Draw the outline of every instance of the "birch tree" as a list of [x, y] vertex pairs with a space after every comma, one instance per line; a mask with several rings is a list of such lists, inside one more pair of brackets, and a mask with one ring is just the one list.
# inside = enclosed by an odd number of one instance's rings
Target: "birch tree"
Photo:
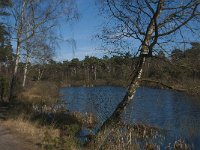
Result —
[[38, 44], [35, 50], [32, 51], [33, 61], [33, 63], [38, 65], [37, 71], [38, 69], [38, 74], [37, 79], [38, 81], [41, 80], [42, 77], [45, 70], [46, 64], [48, 64], [52, 59], [54, 54], [54, 50], [50, 43], [47, 42], [47, 39], [44, 38], [43, 40], [41, 39], [39, 39]]
[[54, 27], [62, 20], [68, 21], [73, 18], [76, 17], [76, 13], [73, 13], [77, 10], [76, 9], [74, 1], [70, 0], [65, 1], [63, 0], [53, 0], [49, 1], [43, 0], [14, 0], [12, 9], [10, 10], [12, 14], [12, 20], [14, 23], [13, 28], [13, 32], [15, 33], [14, 37], [16, 42], [16, 53], [15, 51], [16, 56], [14, 68], [13, 75], [10, 87], [10, 96], [9, 100], [12, 100], [14, 95], [16, 94], [14, 92], [15, 90], [17, 73], [18, 69], [18, 64], [19, 64], [22, 45], [23, 44], [34, 36], [40, 31], [41, 26], [45, 27], [47, 29]]
[[[26, 41], [24, 44], [25, 61], [23, 78], [22, 87], [25, 87], [28, 71], [29, 67], [30, 67], [31, 63], [35, 63], [43, 65], [51, 59], [52, 59], [53, 56], [56, 38], [55, 36], [52, 36], [52, 34], [55, 35], [57, 34], [50, 32], [55, 28], [53, 27], [46, 28], [46, 26], [43, 27], [41, 27], [39, 31], [30, 39], [26, 40]], [[26, 34], [26, 38], [28, 37]], [[39, 67], [38, 69], [40, 70]]]
[[162, 44], [165, 43], [173, 42], [173, 36], [177, 35], [180, 39], [189, 33], [194, 32], [197, 27], [199, 22], [199, 7], [200, 3], [196, 0], [102, 0], [104, 13], [106, 12], [106, 15], [110, 17], [109, 24], [103, 29], [103, 33], [100, 37], [107, 43], [115, 44], [119, 46], [123, 45], [121, 41], [125, 38], [127, 42], [129, 37], [133, 42], [137, 41], [140, 45], [138, 51], [138, 62], [134, 71], [134, 74], [131, 80], [131, 82], [127, 89], [128, 89], [123, 99], [118, 105], [112, 114], [103, 124], [97, 134], [95, 139], [97, 144], [95, 145], [97, 149], [100, 149], [110, 132], [118, 126], [120, 122], [120, 117], [121, 113], [125, 110], [126, 106], [132, 101], [135, 94], [136, 90], [139, 85], [143, 72], [143, 67], [145, 63], [147, 57], [151, 57], [156, 47], [162, 47]]

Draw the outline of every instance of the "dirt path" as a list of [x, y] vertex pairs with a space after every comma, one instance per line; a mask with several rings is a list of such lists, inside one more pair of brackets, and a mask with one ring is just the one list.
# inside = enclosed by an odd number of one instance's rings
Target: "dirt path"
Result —
[[10, 131], [6, 129], [1, 126], [0, 127], [0, 150], [35, 150], [37, 149], [36, 146], [31, 145], [31, 143], [27, 142], [24, 140], [23, 140], [16, 135], [13, 135]]
[[7, 107], [0, 104], [0, 150], [36, 150], [39, 148], [35, 145], [34, 145], [30, 142], [25, 140], [21, 137], [16, 134], [15, 134], [11, 132], [7, 129], [1, 125], [1, 121], [3, 121], [6, 117], [6, 113]]

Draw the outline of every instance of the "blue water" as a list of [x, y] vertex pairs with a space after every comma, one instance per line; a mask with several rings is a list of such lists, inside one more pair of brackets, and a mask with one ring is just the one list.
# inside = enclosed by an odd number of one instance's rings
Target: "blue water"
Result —
[[[194, 98], [184, 93], [170, 90], [155, 89], [144, 87], [142, 87], [137, 90], [135, 97], [122, 116], [123, 120], [129, 123], [142, 123], [164, 129], [164, 142], [161, 144], [167, 145], [168, 143], [172, 143], [176, 140], [181, 138], [189, 144], [192, 149], [198, 149], [200, 146], [200, 99]], [[87, 112], [91, 112], [98, 118], [99, 126], [111, 115], [117, 105], [122, 99], [127, 89], [121, 87], [109, 86], [99, 86], [90, 88], [86, 87], [73, 87], [61, 88], [60, 92], [63, 96], [63, 100], [68, 104], [66, 106], [68, 110], [73, 111], [78, 111], [83, 113]]]

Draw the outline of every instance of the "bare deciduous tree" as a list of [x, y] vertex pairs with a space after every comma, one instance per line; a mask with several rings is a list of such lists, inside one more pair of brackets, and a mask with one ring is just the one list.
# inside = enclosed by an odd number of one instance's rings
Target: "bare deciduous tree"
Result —
[[13, 31], [16, 35], [15, 34], [16, 46], [16, 55], [14, 68], [13, 75], [10, 87], [10, 96], [9, 100], [12, 100], [14, 95], [14, 90], [16, 83], [16, 79], [18, 67], [22, 46], [22, 44], [26, 43], [29, 40], [39, 32], [40, 32], [41, 27], [45, 27], [47, 29], [51, 28], [56, 26], [59, 21], [67, 21], [77, 16], [75, 12], [76, 12], [75, 1], [71, 0], [67, 1], [61, 0], [51, 0], [50, 2], [45, 0], [14, 0], [12, 9], [10, 10], [12, 15], [11, 14], [13, 25]]
[[160, 44], [172, 41], [172, 35], [175, 35], [181, 38], [188, 34], [190, 30], [190, 32], [195, 32], [195, 29], [199, 22], [199, 14], [200, 16], [199, 8], [200, 2], [196, 0], [102, 0], [103, 5], [104, 5], [103, 9], [110, 18], [109, 24], [103, 29], [103, 33], [100, 37], [108, 44], [116, 44], [117, 46], [121, 46], [121, 42], [125, 37], [125, 41], [129, 39], [126, 38], [131, 38], [133, 42], [141, 43], [138, 50], [139, 54], [139, 59], [130, 84], [124, 98], [118, 105], [115, 110], [109, 118], [104, 122], [96, 136], [97, 149], [98, 147], [99, 149], [104, 142], [107, 136], [113, 129], [117, 127], [120, 122], [120, 116], [123, 111], [133, 98], [135, 94], [136, 89], [139, 85], [140, 78], [142, 77], [143, 69], [145, 62], [146, 58], [151, 56], [156, 46], [163, 46]]

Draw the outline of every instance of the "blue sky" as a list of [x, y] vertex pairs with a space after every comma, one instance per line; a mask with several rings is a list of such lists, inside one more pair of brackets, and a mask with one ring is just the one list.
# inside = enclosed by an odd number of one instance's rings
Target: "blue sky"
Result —
[[[110, 55], [104, 51], [100, 50], [101, 46], [101, 40], [94, 37], [99, 33], [100, 33], [104, 23], [109, 21], [103, 18], [103, 16], [99, 15], [99, 7], [96, 3], [100, 0], [76, 0], [77, 2], [77, 7], [80, 14], [79, 20], [74, 21], [69, 23], [64, 23], [64, 21], [61, 21], [60, 26], [58, 33], [62, 36], [63, 41], [59, 41], [59, 47], [56, 48], [56, 51], [54, 59], [58, 61], [69, 60], [73, 59], [74, 58], [79, 58], [80, 60], [84, 59], [86, 55], [92, 56], [101, 57], [104, 55]], [[183, 35], [186, 37], [186, 41], [190, 41], [191, 40], [195, 41], [199, 40], [199, 35], [197, 39], [197, 37], [191, 35], [189, 31], [183, 29], [184, 33]], [[137, 41], [132, 40], [134, 39], [129, 39], [133, 45], [132, 47], [131, 45], [131, 50], [137, 50], [137, 47], [138, 49], [140, 43]], [[76, 43], [76, 47], [73, 53], [73, 49], [72, 45], [68, 42], [66, 42], [66, 40], [70, 40], [73, 39]], [[180, 44], [174, 43], [173, 47], [176, 48], [182, 48]], [[167, 45], [167, 51], [170, 51], [168, 42]], [[15, 48], [16, 40], [13, 44], [14, 50]], [[180, 34], [178, 34], [177, 39], [180, 39]]]
[[[70, 60], [73, 58], [79, 58], [80, 60], [84, 59], [86, 55], [93, 56], [101, 57], [106, 54], [107, 54], [105, 51], [99, 50], [101, 46], [101, 42], [100, 39], [94, 38], [96, 34], [101, 32], [102, 26], [105, 22], [104, 18], [100, 15], [99, 14], [99, 10], [97, 4], [96, 5], [97, 0], [77, 0], [77, 5], [80, 16], [79, 20], [71, 23], [64, 23], [61, 25], [60, 32], [62, 36], [63, 39], [66, 40], [74, 39], [76, 43], [76, 48], [74, 53], [73, 50], [71, 43], [65, 42], [64, 41], [59, 43], [60, 48], [57, 49], [56, 52], [55, 58], [57, 61]], [[191, 38], [193, 40], [196, 39], [189, 34], [188, 33], [185, 29], [184, 34], [188, 36], [185, 36], [188, 42]], [[183, 48], [182, 44], [177, 45], [177, 43], [174, 43], [174, 48]], [[139, 43], [134, 41], [134, 45], [133, 49], [137, 49]], [[167, 46], [167, 50], [165, 51], [170, 51], [169, 46]], [[177, 39], [181, 39], [179, 33]]]
[[84, 59], [85, 55], [101, 57], [106, 53], [104, 51], [98, 50], [100, 46], [100, 40], [96, 39], [95, 36], [97, 33], [101, 31], [101, 26], [103, 22], [103, 18], [98, 13], [98, 7], [95, 2], [95, 0], [77, 0], [77, 5], [80, 16], [79, 20], [73, 22], [68, 24], [67, 23], [62, 25], [61, 26], [60, 31], [63, 39], [66, 40], [74, 39], [76, 43], [76, 48], [74, 52], [73, 51], [72, 45], [68, 42], [64, 42], [64, 41], [59, 43], [60, 47], [56, 52], [56, 59], [60, 61], [65, 60], [72, 60], [70, 59], [75, 58]]

